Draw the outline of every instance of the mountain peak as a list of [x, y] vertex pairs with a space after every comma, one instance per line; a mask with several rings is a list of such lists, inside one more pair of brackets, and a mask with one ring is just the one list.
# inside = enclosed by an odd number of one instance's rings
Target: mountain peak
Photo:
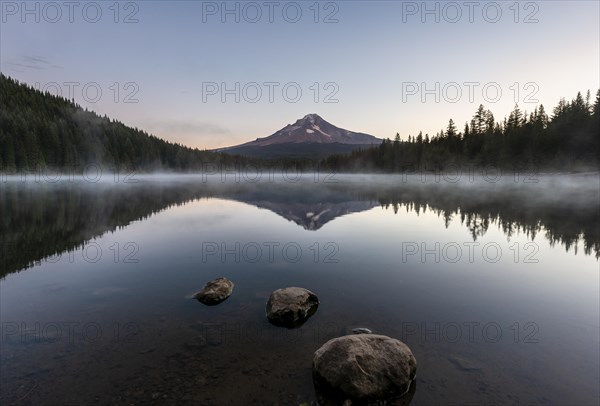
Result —
[[276, 149], [280, 153], [284, 150], [289, 150], [292, 155], [303, 145], [320, 145], [327, 144], [336, 146], [331, 147], [313, 148], [316, 150], [323, 149], [335, 154], [335, 151], [348, 152], [354, 148], [345, 146], [354, 146], [357, 148], [380, 144], [382, 140], [371, 135], [350, 131], [336, 126], [326, 121], [316, 113], [312, 113], [306, 115], [269, 136], [236, 146], [223, 149], [222, 151], [229, 151], [237, 153], [242, 153], [250, 149], [269, 147]]

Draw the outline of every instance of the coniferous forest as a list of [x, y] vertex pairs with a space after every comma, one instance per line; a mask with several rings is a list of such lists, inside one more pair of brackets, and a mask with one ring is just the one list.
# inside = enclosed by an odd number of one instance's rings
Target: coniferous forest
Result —
[[321, 163], [322, 167], [342, 171], [369, 170], [385, 172], [408, 172], [418, 170], [442, 170], [463, 165], [476, 167], [493, 166], [499, 168], [558, 170], [597, 170], [600, 166], [600, 89], [592, 104], [589, 90], [585, 98], [579, 92], [571, 102], [561, 99], [556, 107], [548, 114], [542, 104], [529, 114], [516, 106], [509, 116], [500, 121], [495, 118], [492, 112], [481, 105], [461, 131], [451, 118], [446, 127], [434, 135], [420, 133], [415, 136], [409, 135], [408, 141], [401, 141], [398, 133], [393, 141], [387, 138], [380, 146], [343, 155], [330, 156]]
[[0, 73], [0, 158], [0, 168], [9, 173], [13, 172], [34, 171], [40, 168], [73, 169], [80, 169], [90, 164], [99, 164], [111, 170], [167, 170], [180, 171], [201, 170], [203, 161], [217, 164], [230, 164], [236, 157], [186, 147], [182, 145], [168, 142], [141, 130], [128, 127], [122, 123], [83, 109], [72, 101], [46, 93], [45, 94]]
[[[585, 97], [579, 92], [571, 102], [562, 99], [549, 114], [542, 104], [529, 114], [516, 106], [506, 119], [498, 120], [482, 104], [461, 129], [451, 118], [445, 128], [433, 135], [425, 134], [411, 135], [404, 142], [398, 133], [394, 140], [386, 139], [381, 145], [340, 155], [333, 155], [322, 160], [298, 159], [278, 159], [277, 165], [311, 168], [317, 167], [342, 172], [372, 171], [377, 172], [402, 172], [414, 170], [441, 170], [456, 165], [462, 165], [569, 170], [599, 169], [600, 165], [600, 89], [592, 103], [589, 90]], [[0, 171], [11, 173], [37, 170], [41, 168], [66, 169], [82, 168], [90, 164], [100, 164], [113, 170], [166, 171], [197, 171], [209, 165], [233, 166], [246, 164], [272, 166], [276, 162], [190, 148], [179, 144], [168, 142], [137, 128], [128, 127], [122, 123], [83, 108], [69, 100], [38, 91], [0, 73]]]

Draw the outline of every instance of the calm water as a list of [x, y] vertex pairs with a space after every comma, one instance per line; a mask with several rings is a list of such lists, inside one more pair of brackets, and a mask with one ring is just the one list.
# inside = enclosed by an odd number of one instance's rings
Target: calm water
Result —
[[[361, 326], [405, 341], [418, 360], [417, 384], [410, 404], [598, 404], [600, 375], [599, 254], [600, 250], [598, 178], [594, 175], [540, 176], [532, 183], [508, 175], [496, 182], [480, 178], [460, 180], [393, 176], [342, 176], [326, 179], [306, 175], [297, 183], [278, 176], [258, 181], [194, 177], [136, 177], [137, 183], [68, 181], [53, 183], [5, 179], [0, 184], [0, 240], [2, 247], [0, 294], [1, 343], [0, 404], [13, 404], [269, 404], [296, 405], [316, 402], [311, 375], [312, 353], [326, 341]], [[265, 303], [271, 291], [286, 286], [302, 286], [315, 292], [322, 301], [316, 314], [300, 329], [288, 330], [269, 325], [265, 317]], [[207, 281], [223, 275], [235, 282], [233, 295], [219, 306], [207, 307], [189, 297]]]

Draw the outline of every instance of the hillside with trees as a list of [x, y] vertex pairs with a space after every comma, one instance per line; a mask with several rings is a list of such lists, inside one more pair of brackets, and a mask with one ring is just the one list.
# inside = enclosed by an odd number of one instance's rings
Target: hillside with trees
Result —
[[90, 164], [102, 165], [111, 170], [167, 170], [182, 171], [201, 170], [203, 163], [228, 165], [239, 159], [238, 157], [190, 148], [179, 144], [168, 142], [136, 128], [129, 127], [120, 122], [87, 110], [67, 99], [38, 91], [0, 73], [0, 169], [8, 173], [34, 171], [44, 168], [71, 169], [80, 169]]

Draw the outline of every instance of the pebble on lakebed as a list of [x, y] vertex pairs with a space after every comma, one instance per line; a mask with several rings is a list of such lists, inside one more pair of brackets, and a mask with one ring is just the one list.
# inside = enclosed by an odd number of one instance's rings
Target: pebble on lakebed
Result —
[[278, 289], [272, 292], [267, 302], [266, 309], [267, 319], [273, 324], [277, 326], [291, 328], [299, 327], [311, 316], [315, 313], [318, 307], [319, 303], [318, 297], [312, 292], [306, 289], [297, 287], [287, 287], [289, 288]]
[[216, 305], [227, 299], [233, 291], [234, 285], [228, 278], [221, 277], [206, 283], [203, 289], [191, 296], [206, 305]]
[[393, 404], [403, 404], [410, 401], [411, 387], [415, 378], [417, 365], [416, 360], [409, 347], [401, 341], [386, 336], [373, 334], [354, 334], [340, 337], [330, 340], [315, 352], [313, 362], [313, 380], [321, 404], [340, 404], [345, 401], [361, 404], [367, 402], [386, 402], [394, 399]]

